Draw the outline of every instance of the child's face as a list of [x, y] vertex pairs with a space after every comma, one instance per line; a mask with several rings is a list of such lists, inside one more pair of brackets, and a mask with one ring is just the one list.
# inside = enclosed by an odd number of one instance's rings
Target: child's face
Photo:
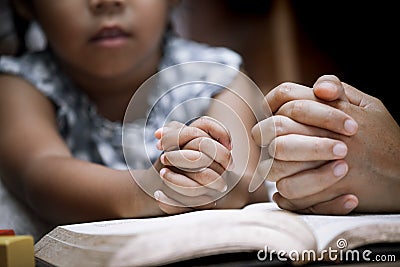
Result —
[[167, 0], [33, 0], [34, 16], [41, 25], [50, 45], [63, 64], [70, 70], [81, 74], [107, 78], [125, 74], [129, 74], [151, 62], [155, 63], [160, 55], [160, 46], [167, 23], [171, 3]]

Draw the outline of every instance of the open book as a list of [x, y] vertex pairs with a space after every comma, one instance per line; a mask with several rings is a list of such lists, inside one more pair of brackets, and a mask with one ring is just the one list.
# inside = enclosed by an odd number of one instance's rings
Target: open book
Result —
[[[258, 203], [249, 205], [242, 209], [230, 210], [211, 210], [197, 211], [173, 216], [139, 219], [127, 219], [58, 226], [46, 235], [35, 244], [35, 258], [40, 263], [45, 263], [45, 266], [144, 266], [161, 265], [218, 254], [244, 252], [254, 252], [255, 260], [266, 261], [270, 260], [270, 255], [285, 257], [295, 264], [318, 260], [349, 260], [343, 258], [348, 256], [355, 257], [353, 249], [367, 244], [389, 243], [400, 244], [400, 214], [386, 215], [321, 216], [309, 215], [301, 215], [281, 210], [273, 203]], [[400, 260], [393, 255], [391, 261]]]

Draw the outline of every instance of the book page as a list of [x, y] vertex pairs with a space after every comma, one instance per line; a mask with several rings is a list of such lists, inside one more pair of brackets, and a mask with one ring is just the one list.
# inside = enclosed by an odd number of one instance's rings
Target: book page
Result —
[[[309, 225], [311, 229], [314, 233], [316, 237], [317, 242], [319, 251], [327, 248], [328, 244], [336, 242], [340, 239], [340, 234], [343, 232], [353, 229], [353, 228], [371, 225], [373, 230], [373, 226], [386, 224], [397, 225], [397, 227], [400, 227], [400, 214], [355, 214], [353, 215], [338, 216], [316, 215], [300, 215], [300, 218]], [[366, 231], [365, 234], [369, 234]]]
[[114, 266], [130, 264], [128, 266], [158, 265], [181, 260], [222, 253], [230, 253], [248, 251], [267, 251], [316, 250], [316, 242], [307, 225], [295, 215], [289, 212], [280, 210], [274, 203], [257, 203], [242, 209], [201, 210], [177, 215], [152, 218], [112, 220], [59, 226], [42, 238], [35, 246], [35, 256], [42, 260], [57, 265], [57, 261], [69, 261], [72, 265], [88, 258], [97, 264], [102, 264], [105, 260]]
[[[182, 224], [185, 224], [192, 221], [208, 219], [213, 216], [216, 210], [205, 210], [200, 212], [192, 212], [176, 215], [161, 217], [134, 219], [124, 219], [105, 221], [93, 222], [60, 226], [63, 228], [77, 233], [97, 235], [131, 235], [156, 230], [161, 230], [162, 228], [177, 227]], [[220, 210], [221, 213], [228, 212], [224, 210]]]
[[104, 234], [109, 235], [129, 235], [151, 231], [155, 229], [174, 227], [178, 227], [181, 225], [200, 220], [207, 220], [212, 219], [216, 212], [219, 213], [235, 213], [242, 210], [248, 211], [249, 210], [257, 210], [266, 211], [281, 210], [274, 202], [267, 202], [263, 203], [259, 203], [251, 204], [241, 209], [213, 210], [205, 210], [169, 216], [140, 219], [125, 219], [115, 220], [84, 223], [61, 226], [61, 227], [74, 232], [85, 234], [89, 234], [100, 235]]
[[260, 203], [249, 204], [242, 209], [246, 210], [252, 210], [269, 211], [284, 211], [280, 208], [279, 208], [275, 202], [262, 202]]
[[306, 224], [290, 213], [283, 211], [245, 210], [217, 210], [206, 212], [213, 217], [202, 216], [203, 212], [194, 212], [196, 219], [185, 223], [175, 221], [176, 224], [170, 227], [157, 228], [158, 230], [148, 232], [131, 239], [112, 259], [112, 264], [116, 266], [126, 264], [130, 266], [157, 265], [214, 254], [248, 251], [271, 251], [316, 250], [316, 242]]
[[[348, 248], [352, 248], [369, 243], [386, 242], [393, 242], [393, 240], [400, 243], [400, 214], [363, 214], [358, 213], [351, 215], [340, 216], [318, 215], [304, 215], [298, 214], [298, 217], [308, 225], [315, 236], [317, 242], [318, 252], [330, 246], [336, 245], [337, 242], [344, 238], [348, 238], [347, 242], [353, 242], [350, 244], [346, 244]], [[281, 210], [274, 201], [267, 203], [262, 203], [250, 204], [243, 209], [254, 210], [261, 210], [268, 211]], [[356, 228], [357, 228], [357, 231], [351, 231]], [[350, 241], [349, 237], [353, 237]]]

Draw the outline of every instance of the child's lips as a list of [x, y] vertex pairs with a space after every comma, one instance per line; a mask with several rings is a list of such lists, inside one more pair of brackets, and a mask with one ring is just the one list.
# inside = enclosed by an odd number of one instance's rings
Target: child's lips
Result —
[[90, 43], [91, 42], [104, 47], [115, 47], [120, 46], [126, 43], [128, 39], [131, 35], [120, 28], [118, 27], [105, 27], [101, 29], [90, 39]]

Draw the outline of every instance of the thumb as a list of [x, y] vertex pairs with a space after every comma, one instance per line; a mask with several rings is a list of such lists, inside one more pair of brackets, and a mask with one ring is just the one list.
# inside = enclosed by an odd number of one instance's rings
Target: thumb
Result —
[[228, 129], [217, 120], [211, 117], [207, 116], [202, 116], [189, 125], [191, 126], [199, 128], [208, 134], [215, 140], [216, 140], [224, 146], [229, 150], [232, 150], [232, 146], [230, 133], [229, 133]]
[[313, 86], [313, 89], [315, 96], [321, 99], [326, 101], [343, 100], [347, 102], [349, 102], [345, 92], [344, 86], [340, 80], [334, 75], [324, 75], [317, 79]]

